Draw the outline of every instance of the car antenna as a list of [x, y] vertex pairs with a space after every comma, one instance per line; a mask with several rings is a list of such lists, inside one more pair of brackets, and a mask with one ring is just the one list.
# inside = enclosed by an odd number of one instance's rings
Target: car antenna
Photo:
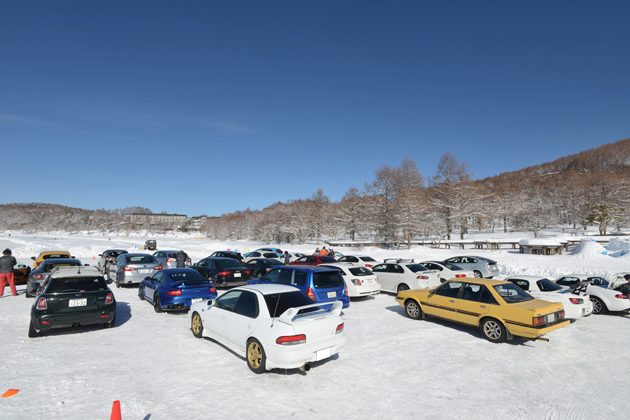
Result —
[[273, 313], [272, 323], [270, 328], [272, 328], [275, 320], [277, 308], [278, 306], [281, 293], [278, 293], [278, 297], [275, 308], [274, 309], [274, 315]]

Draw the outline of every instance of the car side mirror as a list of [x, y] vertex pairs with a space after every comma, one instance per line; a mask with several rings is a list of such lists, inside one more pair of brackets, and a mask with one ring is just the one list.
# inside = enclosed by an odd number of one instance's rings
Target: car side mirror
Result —
[[147, 276], [147, 277], [144, 278], [144, 280], [150, 280], [151, 278]]
[[207, 306], [213, 306], [215, 301], [212, 299], [207, 301]]
[[192, 265], [194, 266], [198, 266], [198, 263], [196, 262]]
[[31, 258], [34, 262], [36, 259], [35, 257], [31, 257]]
[[75, 256], [71, 256], [71, 258], [77, 258]]
[[102, 254], [98, 254], [99, 257], [102, 257]]
[[89, 264], [84, 264], [84, 266], [89, 266]]

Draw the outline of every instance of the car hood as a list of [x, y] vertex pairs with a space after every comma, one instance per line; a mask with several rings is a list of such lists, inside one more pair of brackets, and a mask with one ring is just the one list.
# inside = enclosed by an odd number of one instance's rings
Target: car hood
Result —
[[622, 272], [620, 273], [616, 273], [609, 282], [609, 286], [608, 287], [609, 289], [613, 289], [627, 282], [624, 277], [624, 275], [626, 275], [630, 274], [629, 272]]

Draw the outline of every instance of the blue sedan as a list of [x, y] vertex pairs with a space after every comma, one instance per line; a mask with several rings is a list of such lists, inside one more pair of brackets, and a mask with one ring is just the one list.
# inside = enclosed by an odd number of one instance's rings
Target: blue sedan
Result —
[[138, 295], [141, 300], [145, 300], [152, 303], [156, 312], [160, 312], [172, 310], [188, 310], [193, 303], [205, 300], [217, 299], [217, 293], [213, 282], [205, 279], [198, 271], [188, 268], [174, 268], [172, 269], [166, 269], [156, 272], [153, 276], [145, 278], [139, 286]]

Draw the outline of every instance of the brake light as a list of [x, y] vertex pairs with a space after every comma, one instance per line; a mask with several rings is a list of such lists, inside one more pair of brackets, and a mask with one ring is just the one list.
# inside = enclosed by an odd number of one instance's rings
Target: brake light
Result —
[[102, 317], [100, 318], [106, 318], [110, 315], [106, 314], [104, 314], [100, 316]]
[[378, 277], [376, 276], [374, 280], [376, 281], [374, 282], [378, 282]]
[[545, 323], [545, 318], [544, 316], [540, 316], [538, 317], [534, 317], [532, 323], [534, 326], [541, 325]]
[[581, 304], [583, 303], [583, 299], [579, 298], [569, 298], [570, 302], [574, 304]]
[[619, 294], [615, 295], [615, 298], [620, 299], [629, 299], [630, 297], [629, 295], [623, 294]]
[[344, 296], [348, 296], [348, 290], [347, 285], [344, 285]]
[[106, 298], [105, 303], [106, 305], [114, 303], [113, 302], [113, 294], [109, 292]]
[[209, 289], [211, 293], [216, 293], [216, 288], [214, 287], [210, 287]]
[[174, 263], [175, 261], [175, 259], [170, 258], [165, 261], [168, 263]]
[[179, 296], [183, 293], [182, 292], [181, 290], [175, 290], [173, 291], [169, 291], [165, 292], [169, 295], [174, 296]]
[[41, 274], [38, 274], [34, 277], [39, 280], [43, 277]]
[[123, 270], [126, 271], [134, 271], [137, 270], [133, 267], [123, 267]]
[[186, 261], [190, 263], [191, 261], [191, 260], [189, 257]]
[[417, 276], [417, 279], [427, 279], [430, 277], [424, 276], [420, 275], [422, 276]]
[[357, 279], [351, 279], [351, 282], [356, 286], [361, 286], [363, 282], [361, 281], [363, 280]]
[[558, 318], [560, 319], [564, 319], [565, 317], [565, 310], [560, 310], [558, 313]]
[[346, 324], [342, 323], [338, 325], [336, 329], [336, 334], [338, 334], [344, 331], [344, 325]]
[[46, 310], [47, 308], [47, 304], [46, 299], [42, 297], [42, 298], [39, 299], [37, 303], [37, 309], [42, 310]]
[[457, 278], [466, 277], [466, 275], [464, 274], [458, 274], [454, 276]]
[[156, 266], [154, 269], [157, 270], [162, 270], [163, 268], [163, 266], [161, 265]]
[[230, 271], [221, 271], [223, 272], [219, 272], [218, 275], [221, 276], [228, 276], [230, 273]]
[[316, 299], [315, 295], [311, 287], [308, 287], [307, 292], [308, 297], [315, 301]]
[[306, 341], [306, 337], [303, 333], [299, 335], [291, 336], [285, 336], [279, 337], [276, 341], [277, 344], [282, 345], [291, 345], [304, 344]]
[[250, 271], [248, 270], [244, 270], [244, 274], [245, 274], [249, 275], [250, 273]]
[[371, 268], [374, 266], [370, 264], [365, 264], [365, 267], [367, 268]]
[[51, 322], [47, 321], [40, 320], [40, 324], [45, 325], [49, 325], [50, 323]]

